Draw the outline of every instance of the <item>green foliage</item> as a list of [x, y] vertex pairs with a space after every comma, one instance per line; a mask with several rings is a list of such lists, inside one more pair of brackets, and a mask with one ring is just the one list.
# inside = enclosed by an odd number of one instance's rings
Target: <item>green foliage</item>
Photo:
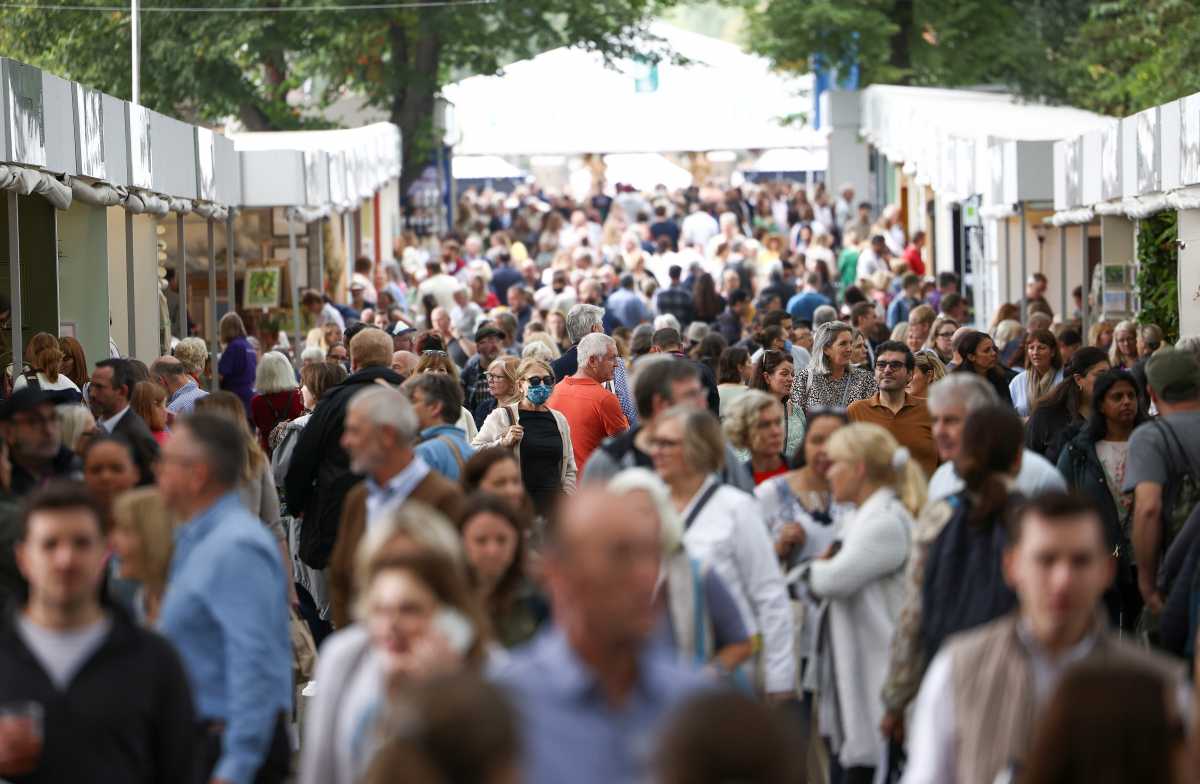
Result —
[[1136, 281], [1136, 289], [1141, 303], [1136, 320], [1142, 324], [1155, 324], [1162, 328], [1169, 343], [1173, 343], [1179, 336], [1178, 260], [1177, 235], [1177, 213], [1173, 210], [1168, 210], [1138, 221], [1137, 248], [1138, 269]]

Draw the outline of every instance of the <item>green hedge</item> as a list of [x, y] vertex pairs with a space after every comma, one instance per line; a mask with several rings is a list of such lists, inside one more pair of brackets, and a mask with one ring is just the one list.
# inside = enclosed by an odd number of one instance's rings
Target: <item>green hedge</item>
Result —
[[1156, 324], [1163, 329], [1166, 339], [1173, 344], [1179, 336], [1177, 219], [1177, 211], [1166, 210], [1139, 221], [1137, 236], [1137, 252], [1138, 270], [1136, 278], [1136, 289], [1141, 303], [1136, 317], [1139, 324]]

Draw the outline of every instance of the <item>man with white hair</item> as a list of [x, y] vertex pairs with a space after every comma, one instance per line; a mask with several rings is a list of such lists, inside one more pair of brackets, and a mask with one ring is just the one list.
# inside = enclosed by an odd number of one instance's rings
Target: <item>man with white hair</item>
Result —
[[[927, 405], [933, 420], [932, 432], [942, 463], [930, 479], [928, 498], [929, 504], [960, 492], [965, 485], [955, 470], [954, 462], [961, 448], [962, 431], [967, 415], [973, 411], [1000, 402], [995, 391], [976, 375], [959, 373], [950, 375], [931, 386], [928, 392]], [[1066, 483], [1061, 473], [1040, 454], [1024, 448], [1013, 490], [1031, 498], [1051, 490], [1066, 491]]]
[[[560, 381], [575, 374], [579, 369], [578, 344], [588, 334], [605, 332], [604, 320], [607, 312], [597, 305], [582, 303], [571, 308], [566, 317], [566, 329], [573, 346], [560, 357], [550, 364], [556, 379]], [[604, 386], [616, 396], [625, 416], [630, 424], [635, 424], [638, 419], [623, 361], [618, 358], [610, 381]], [[587, 281], [593, 285], [598, 285], [593, 281]]]
[[630, 425], [616, 396], [601, 386], [612, 378], [615, 365], [619, 363], [615, 343], [612, 338], [601, 333], [589, 333], [578, 342], [578, 371], [573, 375], [563, 379], [557, 384], [547, 403], [549, 407], [562, 413], [568, 421], [577, 468], [582, 471], [589, 456], [604, 439], [626, 431]]
[[710, 259], [714, 258], [720, 245], [727, 244], [732, 250], [732, 245], [735, 240], [744, 239], [741, 234], [737, 215], [732, 212], [725, 212], [720, 214], [719, 223], [719, 233], [708, 240], [705, 246], [705, 256]]
[[463, 503], [461, 487], [429, 467], [415, 451], [420, 425], [412, 405], [402, 392], [388, 386], [373, 385], [356, 393], [349, 403], [340, 444], [349, 456], [351, 471], [366, 477], [347, 492], [329, 565], [332, 618], [335, 626], [342, 627], [350, 622], [349, 612], [353, 591], [354, 557], [363, 536], [380, 518], [409, 500], [416, 500], [442, 512], [451, 520], [457, 519]]

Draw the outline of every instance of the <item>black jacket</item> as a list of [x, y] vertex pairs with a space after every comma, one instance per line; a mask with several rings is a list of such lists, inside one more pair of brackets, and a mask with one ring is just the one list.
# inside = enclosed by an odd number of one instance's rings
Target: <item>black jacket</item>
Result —
[[136, 463], [140, 474], [139, 485], [146, 485], [153, 484], [155, 480], [153, 467], [159, 453], [159, 446], [146, 423], [131, 407], [114, 427], [113, 435], [123, 436], [132, 446]]
[[1078, 434], [1085, 421], [1080, 417], [1072, 418], [1065, 406], [1052, 406], [1040, 405], [1035, 408], [1026, 425], [1025, 436], [1025, 444], [1027, 448], [1042, 455], [1052, 464], [1056, 464], [1064, 446]]
[[551, 369], [554, 374], [557, 381], [561, 381], [565, 378], [574, 375], [578, 369], [578, 345], [576, 344], [566, 351], [557, 359], [553, 360], [550, 364]]
[[58, 478], [77, 478], [81, 470], [80, 462], [74, 452], [66, 446], [60, 446], [59, 451], [51, 461], [48, 473], [42, 476], [36, 476], [18, 462], [13, 461], [12, 466], [11, 493], [15, 498], [21, 498], [27, 495], [47, 480]]
[[403, 382], [400, 376], [387, 367], [369, 367], [352, 374], [341, 384], [327, 391], [298, 438], [285, 482], [286, 501], [289, 509], [302, 513], [299, 553], [302, 560], [314, 569], [324, 568], [327, 564], [335, 542], [344, 498], [349, 490], [361, 477], [350, 472], [349, 457], [340, 444], [344, 426], [345, 412], [351, 398], [360, 391], [372, 387], [378, 379], [397, 386]]
[[112, 626], [108, 636], [75, 675], [65, 692], [59, 691], [17, 631], [15, 610], [9, 609], [0, 621], [0, 702], [31, 701], [42, 704], [44, 744], [37, 771], [29, 775], [9, 777], [13, 784], [192, 784], [196, 779], [196, 721], [188, 679], [176, 652], [166, 640], [153, 632], [139, 627], [119, 608], [109, 607]]

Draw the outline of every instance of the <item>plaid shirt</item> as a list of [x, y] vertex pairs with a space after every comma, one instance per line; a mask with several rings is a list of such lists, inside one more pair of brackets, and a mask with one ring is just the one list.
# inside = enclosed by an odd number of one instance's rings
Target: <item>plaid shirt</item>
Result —
[[695, 315], [692, 294], [681, 286], [673, 286], [662, 290], [656, 295], [655, 306], [659, 315], [673, 315], [679, 322], [681, 327], [685, 327], [695, 319]]
[[210, 393], [199, 388], [195, 381], [190, 381], [171, 395], [167, 402], [166, 407], [169, 412], [178, 415], [188, 414], [192, 412], [197, 401]]

